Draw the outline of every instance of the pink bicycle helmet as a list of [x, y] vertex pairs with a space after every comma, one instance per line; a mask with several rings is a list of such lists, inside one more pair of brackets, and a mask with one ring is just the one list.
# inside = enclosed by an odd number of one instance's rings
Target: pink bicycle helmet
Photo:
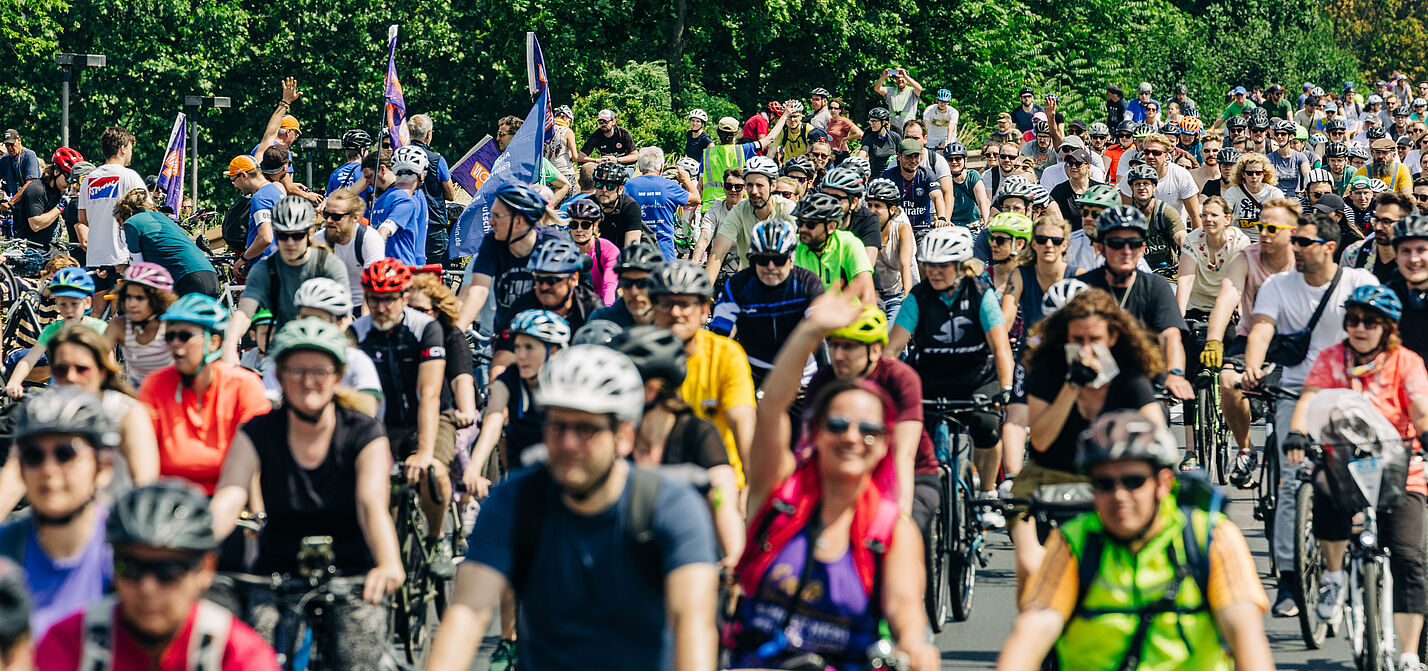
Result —
[[140, 262], [131, 265], [125, 270], [123, 280], [129, 282], [155, 288], [161, 291], [173, 291], [174, 281], [170, 273], [163, 267], [153, 262]]

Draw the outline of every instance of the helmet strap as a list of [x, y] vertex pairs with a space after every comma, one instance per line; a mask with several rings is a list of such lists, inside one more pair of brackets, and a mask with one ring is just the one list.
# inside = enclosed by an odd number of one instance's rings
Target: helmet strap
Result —
[[866, 378], [878, 362], [871, 357], [871, 343], [864, 343], [865, 347], [865, 359], [867, 359], [863, 368], [856, 376], [860, 379]]
[[73, 521], [87, 510], [94, 503], [96, 496], [94, 492], [89, 497], [75, 509], [68, 513], [55, 516], [50, 516], [42, 514], [35, 508], [31, 506], [32, 515], [36, 525], [41, 526], [63, 526], [68, 524]]
[[586, 488], [578, 492], [563, 488], [565, 495], [578, 502], [586, 501], [602, 488], [611, 476], [619, 459], [618, 455], [613, 455], [608, 466], [603, 473], [599, 476]]

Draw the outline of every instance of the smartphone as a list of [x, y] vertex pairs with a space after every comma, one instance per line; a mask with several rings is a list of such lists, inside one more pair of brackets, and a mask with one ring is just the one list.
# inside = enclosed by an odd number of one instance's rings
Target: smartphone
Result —
[[894, 68], [885, 69], [885, 76], [895, 76], [899, 74], [898, 70]]

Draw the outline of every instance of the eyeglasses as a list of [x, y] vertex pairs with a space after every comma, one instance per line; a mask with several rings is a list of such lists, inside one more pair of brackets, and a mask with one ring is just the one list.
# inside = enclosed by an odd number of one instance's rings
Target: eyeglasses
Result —
[[[324, 367], [306, 368], [296, 368], [284, 367], [279, 370], [279, 373], [290, 380], [300, 380], [304, 378], [314, 380], [326, 379], [336, 374], [336, 368], [329, 366]], [[422, 312], [427, 312], [432, 309], [428, 308]]]
[[745, 187], [745, 183], [732, 183], [726, 182], [722, 184], [725, 191], [742, 191]]
[[397, 302], [404, 297], [400, 292], [377, 294], [367, 292], [364, 297], [364, 303], [370, 306], [385, 305], [389, 305]]
[[751, 265], [758, 266], [772, 265], [777, 267], [781, 267], [787, 263], [790, 257], [784, 254], [750, 254], [748, 258]]
[[597, 124], [601, 126], [606, 126], [611, 124], [612, 122], [611, 120], [607, 120], [601, 119], [602, 120], [597, 120]]
[[1089, 136], [1093, 139], [1102, 140], [1109, 139], [1109, 136], [1104, 134], [1093, 134]]
[[613, 191], [620, 189], [622, 185], [618, 183], [604, 182], [596, 182], [596, 188], [600, 190]]
[[78, 450], [72, 441], [71, 443], [57, 445], [52, 451], [36, 445], [21, 445], [19, 451], [19, 458], [22, 465], [31, 468], [38, 468], [44, 465], [51, 455], [59, 465], [64, 466], [77, 458]]
[[795, 192], [791, 190], [776, 190], [772, 192], [776, 195], [786, 198], [791, 199], [795, 198]]
[[296, 241], [308, 239], [308, 231], [302, 231], [298, 232], [275, 232], [275, 238], [279, 241]]
[[584, 220], [572, 219], [569, 226], [573, 229], [583, 230], [592, 229], [598, 225], [597, 222], [590, 220]]
[[1103, 245], [1112, 250], [1119, 250], [1127, 248], [1134, 249], [1139, 249], [1145, 245], [1145, 238], [1115, 237], [1117, 238], [1107, 238], [1102, 241]]
[[1104, 207], [1096, 206], [1083, 205], [1081, 209], [1082, 215], [1083, 217], [1087, 217], [1093, 219], [1097, 218], [1104, 210]]
[[62, 363], [55, 363], [50, 366], [52, 377], [59, 379], [66, 378], [72, 372], [82, 376], [88, 375], [96, 369], [94, 366], [81, 365]]
[[1373, 217], [1374, 223], [1380, 224], [1386, 227], [1390, 228], [1396, 225], [1399, 220], [1387, 218], [1388, 217]]
[[1044, 245], [1048, 244], [1055, 246], [1062, 245], [1066, 238], [1059, 236], [1050, 236], [1038, 234], [1034, 236], [1034, 243]]
[[183, 330], [176, 330], [170, 329], [165, 331], [164, 338], [164, 343], [174, 343], [172, 342], [186, 343], [198, 334], [191, 331]]
[[1414, 199], [1421, 202], [1428, 201], [1428, 194], [1414, 194]]
[[338, 212], [329, 210], [324, 213], [324, 218], [327, 220], [336, 221], [342, 219], [353, 213], [351, 212]]
[[635, 288], [645, 290], [649, 289], [653, 284], [652, 278], [627, 278], [623, 277], [618, 280], [618, 288], [627, 289]]
[[1010, 236], [990, 236], [990, 242], [994, 245], [1010, 245], [1014, 238]]
[[1304, 236], [1293, 236], [1291, 239], [1292, 244], [1301, 248], [1306, 248], [1311, 246], [1328, 242], [1328, 240], [1320, 238], [1315, 238]]
[[823, 428], [830, 433], [837, 435], [845, 434], [850, 427], [856, 427], [859, 434], [866, 437], [881, 437], [886, 435], [887, 430], [885, 425], [879, 422], [867, 421], [853, 422], [846, 417], [836, 416], [830, 416], [823, 422]]
[[1135, 491], [1141, 489], [1150, 480], [1150, 476], [1141, 474], [1134, 474], [1117, 477], [1091, 477], [1090, 483], [1093, 490], [1098, 493], [1106, 494], [1113, 493], [1119, 488], [1123, 488], [1129, 491]]
[[607, 423], [577, 421], [569, 422], [547, 418], [544, 428], [544, 432], [548, 443], [572, 431], [580, 440], [589, 441], [598, 434], [604, 431], [613, 430], [612, 426]]
[[536, 285], [540, 285], [551, 286], [559, 283], [567, 278], [567, 276], [558, 274], [534, 274], [533, 280]]
[[670, 312], [674, 311], [676, 308], [684, 310], [693, 310], [704, 302], [701, 299], [693, 297], [681, 297], [663, 296], [655, 301], [655, 307]]
[[142, 580], [144, 576], [152, 576], [160, 583], [167, 585], [173, 584], [196, 569], [202, 559], [201, 555], [183, 559], [147, 560], [128, 556], [116, 555], [113, 560], [115, 576], [126, 581], [135, 582]]
[[1381, 321], [1374, 318], [1362, 317], [1350, 314], [1344, 316], [1344, 324], [1345, 328], [1354, 328], [1361, 327], [1367, 329], [1372, 329], [1380, 327], [1383, 325]]
[[1069, 154], [1074, 152], [1077, 148], [1073, 146], [1061, 147], [1061, 152], [1064, 154]]
[[1145, 149], [1144, 153], [1149, 156], [1161, 156], [1167, 153], [1165, 150]]

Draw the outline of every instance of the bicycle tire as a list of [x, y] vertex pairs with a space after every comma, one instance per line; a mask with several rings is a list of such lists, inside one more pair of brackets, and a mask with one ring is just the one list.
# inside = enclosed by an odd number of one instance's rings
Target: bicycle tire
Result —
[[[948, 580], [948, 558], [950, 554], [947, 542], [948, 501], [944, 497], [928, 526], [928, 532], [924, 547], [927, 582], [924, 601], [930, 625], [934, 633], [940, 633], [948, 620], [948, 613], [951, 596]], [[939, 465], [939, 483], [945, 492], [950, 470], [946, 465]]]
[[964, 447], [970, 443], [965, 434], [953, 434], [951, 448], [957, 468], [957, 478], [951, 483], [954, 495], [950, 509], [953, 515], [949, 538], [956, 541], [949, 544], [950, 548], [947, 578], [949, 584], [952, 619], [960, 623], [970, 618], [973, 608], [973, 595], [975, 586], [977, 563], [971, 555], [973, 541], [981, 533], [975, 513], [970, 503], [973, 485], [973, 467]]
[[[460, 514], [460, 508], [453, 492], [445, 508], [444, 525], [442, 533], [449, 545], [453, 554], [453, 563], [456, 557], [464, 556], [464, 541], [463, 526]], [[455, 579], [443, 579], [432, 576], [431, 580], [434, 587], [434, 601], [438, 621], [449, 605], [451, 590]]]
[[424, 537], [419, 520], [418, 503], [409, 492], [406, 498], [399, 502], [396, 528], [401, 538], [400, 548], [406, 579], [398, 591], [394, 602], [395, 610], [393, 617], [401, 648], [409, 664], [418, 664], [425, 642], [428, 601], [429, 577], [423, 543]]
[[1264, 534], [1271, 558], [1270, 565], [1270, 576], [1277, 577], [1280, 571], [1274, 556], [1274, 524], [1279, 478], [1277, 442], [1272, 434], [1265, 442], [1258, 481], [1256, 485], [1257, 495], [1255, 506], [1255, 517], [1263, 522]]
[[1213, 425], [1213, 393], [1204, 385], [1198, 385], [1195, 396], [1194, 410], [1195, 416], [1193, 436], [1196, 455], [1202, 467], [1213, 482], [1225, 485], [1225, 477]]
[[1328, 634], [1328, 622], [1319, 618], [1315, 604], [1319, 588], [1322, 569], [1322, 556], [1317, 542], [1313, 534], [1313, 488], [1310, 483], [1302, 482], [1296, 492], [1295, 541], [1295, 565], [1299, 578], [1294, 594], [1299, 610], [1298, 618], [1303, 639], [1309, 649], [1316, 650], [1321, 647]]
[[1363, 610], [1363, 626], [1361, 638], [1361, 647], [1356, 651], [1355, 662], [1359, 671], [1386, 671], [1381, 665], [1387, 651], [1382, 650], [1384, 619], [1381, 609], [1382, 579], [1382, 571], [1377, 561], [1370, 559], [1360, 563], [1360, 575]]

